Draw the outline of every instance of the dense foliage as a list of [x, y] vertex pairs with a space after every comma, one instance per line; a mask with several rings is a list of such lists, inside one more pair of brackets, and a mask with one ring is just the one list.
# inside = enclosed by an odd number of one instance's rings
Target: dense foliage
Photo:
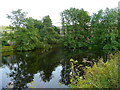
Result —
[[114, 49], [116, 50], [117, 48], [120, 44], [120, 42], [119, 44], [117, 39], [118, 35], [118, 23], [117, 19], [118, 13], [117, 9], [108, 9], [108, 7], [105, 11], [101, 10], [97, 13], [99, 14], [94, 14], [92, 17], [91, 23], [92, 35], [90, 39], [91, 40], [92, 48], [96, 48], [99, 47], [101, 49], [111, 49], [109, 50]]
[[[110, 9], [106, 8], [106, 10], [99, 10], [98, 13], [94, 13], [91, 17], [88, 12], [83, 9], [70, 8], [70, 9], [65, 10], [61, 13], [62, 23], [62, 35], [60, 30], [61, 29], [57, 27], [52, 25], [52, 20], [51, 20], [49, 15], [44, 17], [40, 20], [35, 19], [31, 17], [27, 17], [27, 13], [22, 11], [23, 10], [19, 9], [17, 11], [13, 11], [12, 10], [11, 15], [7, 15], [7, 18], [11, 20], [11, 25], [9, 26], [10, 32], [3, 32], [2, 35], [2, 39], [1, 37], [3, 47], [3, 51], [10, 51], [14, 49], [21, 51], [23, 50], [25, 51], [29, 50], [42, 49], [48, 49], [53, 47], [51, 46], [63, 44], [67, 48], [73, 49], [72, 51], [72, 55], [76, 54], [74, 49], [79, 49], [83, 48], [100, 50], [104, 49], [111, 50], [118, 50], [120, 47], [120, 35], [119, 37], [120, 31], [120, 11], [119, 13], [117, 9]], [[96, 63], [91, 67], [86, 67], [85, 72], [84, 78], [79, 76], [81, 72], [75, 67], [78, 67], [73, 65], [78, 63], [78, 62], [71, 59], [71, 61], [75, 63], [71, 65], [71, 69], [72, 73], [69, 74], [73, 77], [71, 77], [71, 87], [82, 88], [113, 88], [120, 87], [119, 85], [118, 87], [118, 81], [119, 77], [117, 71], [118, 73], [118, 65], [119, 67], [118, 59], [118, 55], [113, 55], [115, 56], [111, 56], [110, 60], [105, 63], [101, 60], [97, 63]], [[46, 76], [49, 72], [45, 72]], [[91, 66], [93, 63], [89, 62]], [[63, 73], [63, 77], [68, 77], [64, 75]], [[78, 53], [76, 53], [80, 55], [82, 54]], [[82, 64], [82, 68], [84, 68]], [[63, 41], [63, 43], [60, 42]], [[51, 71], [50, 74], [51, 76]]]
[[17, 11], [13, 11], [12, 10], [11, 15], [7, 15], [8, 19], [12, 20], [11, 21], [11, 25], [8, 27], [13, 30], [12, 31], [8, 33], [7, 32], [3, 33], [2, 40], [2, 45], [5, 46], [9, 44], [10, 45], [15, 45], [17, 51], [18, 50], [33, 50], [39, 48], [45, 48], [47, 49], [52, 47], [52, 45], [57, 44], [61, 44], [61, 40], [63, 41], [63, 45], [67, 48], [76, 49], [84, 48], [91, 49], [99, 49], [118, 50], [116, 49], [120, 48], [119, 31], [119, 22], [120, 22], [119, 18], [120, 18], [118, 15], [120, 14], [116, 8], [114, 9], [110, 9], [106, 8], [106, 10], [99, 10], [98, 13], [94, 13], [94, 14], [90, 16], [88, 12], [83, 9], [70, 8], [65, 10], [61, 13], [62, 26], [62, 30], [59, 30], [61, 29], [57, 27], [52, 25], [52, 20], [51, 20], [49, 15], [44, 17], [40, 20], [34, 19], [31, 17], [27, 17], [27, 13], [22, 11], [23, 10], [19, 9]]
[[71, 8], [66, 10], [61, 13], [63, 29], [65, 34], [64, 42], [64, 46], [68, 48], [77, 48], [86, 47], [92, 49], [111, 49], [109, 50], [115, 49], [115, 50], [120, 46], [120, 42], [118, 40], [118, 10], [116, 9], [107, 9], [103, 11], [103, 10], [98, 11], [98, 13], [95, 13], [91, 16], [90, 17], [88, 12], [81, 9]]
[[[120, 87], [119, 80], [120, 82], [120, 76], [118, 75], [119, 69], [119, 58], [120, 58], [118, 53], [114, 55], [111, 55], [110, 60], [111, 61], [107, 61], [105, 64], [101, 58], [99, 61], [99, 62], [94, 64], [93, 67], [87, 67], [83, 70], [85, 71], [85, 75], [82, 77], [77, 76], [76, 74], [72, 74], [71, 79], [71, 87], [76, 88], [116, 88]], [[71, 65], [71, 70], [73, 70], [74, 65]], [[72, 78], [75, 77], [77, 78]], [[74, 62], [76, 62], [75, 60]]]
[[58, 33], [54, 30], [54, 25], [53, 27], [52, 22], [49, 16], [42, 17], [44, 18], [41, 20], [34, 19], [30, 17], [27, 18], [26, 16], [27, 14], [26, 12], [22, 12], [22, 10], [20, 9], [16, 10], [18, 11], [14, 11], [10, 12], [12, 13], [11, 15], [7, 15], [8, 19], [12, 20], [11, 21], [11, 25], [8, 27], [13, 30], [11, 31], [13, 32], [7, 33], [6, 31], [3, 35], [3, 45], [7, 45], [8, 41], [11, 42], [8, 44], [13, 45], [17, 46], [16, 47], [16, 50], [33, 50], [39, 48], [47, 49], [53, 46], [50, 45], [53, 44], [57, 44], [59, 41], [60, 37]]
[[88, 39], [89, 35], [88, 36], [89, 32], [89, 28], [90, 16], [89, 16], [87, 11], [85, 11], [82, 9], [71, 8], [67, 10], [66, 10], [61, 13], [62, 21], [63, 28], [65, 36], [64, 41], [64, 45], [69, 48], [76, 48], [85, 47], [87, 45], [86, 40]]

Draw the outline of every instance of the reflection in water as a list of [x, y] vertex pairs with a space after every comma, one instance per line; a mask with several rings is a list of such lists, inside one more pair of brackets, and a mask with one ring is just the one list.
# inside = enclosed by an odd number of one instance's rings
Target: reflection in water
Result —
[[[28, 83], [30, 83], [33, 81], [37, 84], [36, 85], [37, 88], [40, 88], [39, 85], [41, 84], [42, 85], [46, 84], [46, 87], [51, 88], [61, 88], [61, 87], [59, 84], [60, 82], [63, 86], [62, 87], [65, 88], [70, 84], [70, 64], [69, 60], [72, 58], [79, 61], [79, 63], [82, 63], [83, 58], [87, 58], [89, 61], [94, 59], [96, 60], [101, 57], [106, 58], [104, 54], [104, 53], [99, 51], [99, 53], [94, 51], [94, 52], [91, 53], [91, 51], [78, 51], [66, 50], [58, 48], [56, 49], [55, 49], [45, 53], [42, 53], [38, 51], [32, 52], [19, 52], [13, 55], [8, 56], [4, 56], [2, 57], [3, 65], [3, 69], [6, 67], [8, 67], [10, 71], [10, 73], [7, 73], [8, 77], [9, 78], [10, 78], [14, 85], [14, 88], [29, 88]], [[37, 77], [35, 77], [36, 74], [40, 76], [36, 78], [41, 81], [36, 82], [38, 81], [35, 80], [33, 80]], [[53, 80], [55, 84], [57, 81], [58, 87], [56, 84], [55, 86], [51, 83], [53, 83]], [[41, 86], [41, 88], [45, 88], [44, 87], [44, 86]], [[3, 78], [3, 83], [5, 79], [4, 80], [4, 75]], [[61, 67], [61, 69], [59, 68], [57, 67]], [[4, 88], [6, 87], [4, 86], [3, 86]], [[57, 76], [58, 75], [60, 76]]]

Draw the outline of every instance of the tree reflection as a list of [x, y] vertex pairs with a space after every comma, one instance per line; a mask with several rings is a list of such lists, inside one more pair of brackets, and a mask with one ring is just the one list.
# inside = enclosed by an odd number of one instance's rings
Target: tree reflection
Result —
[[[99, 51], [99, 53], [96, 49], [96, 51], [91, 51], [83, 50], [85, 51], [81, 50], [74, 50], [76, 51], [72, 50], [74, 51], [70, 50], [66, 50], [63, 52], [65, 57], [64, 56], [64, 61], [61, 63], [63, 68], [62, 67], [61, 76], [60, 83], [67, 85], [71, 84], [70, 83], [70, 77], [71, 79], [70, 74], [71, 70], [70, 69], [71, 65], [70, 67], [70, 59], [72, 59], [77, 60], [79, 65], [80, 65], [80, 64], [84, 66], [82, 67], [89, 66], [93, 65], [94, 62], [98, 62], [99, 57], [100, 58], [103, 58], [105, 61], [107, 59], [106, 55], [107, 53], [102, 52], [104, 51]], [[83, 68], [79, 68], [80, 74], [80, 76], [83, 76], [84, 72]], [[92, 63], [88, 64], [90, 63], [83, 63], [83, 59], [85, 58]]]
[[27, 83], [31, 83], [29, 82], [33, 81], [34, 75], [35, 74], [39, 72], [40, 72], [40, 76], [44, 82], [48, 81], [49, 82], [52, 78], [52, 73], [55, 69], [60, 63], [60, 59], [62, 59], [58, 56], [62, 53], [59, 51], [57, 51], [57, 52], [53, 50], [53, 51], [48, 52], [44, 54], [37, 52], [21, 52], [17, 53], [14, 55], [3, 57], [3, 64], [7, 66], [11, 71], [12, 72], [8, 73], [9, 77], [12, 77], [12, 81], [14, 84], [14, 88], [28, 88]]
[[[25, 54], [20, 53], [15, 55], [9, 56], [7, 61], [10, 61], [8, 62], [2, 62], [7, 65], [11, 71], [11, 72], [7, 74], [11, 77], [12, 77], [12, 81], [14, 84], [14, 88], [27, 88], [27, 83], [32, 81], [33, 79], [33, 77], [34, 73], [30, 71], [32, 71], [32, 68], [28, 68], [33, 64], [29, 64], [28, 60], [26, 59], [28, 59]], [[5, 61], [4, 59], [3, 61]]]
[[[88, 65], [82, 62], [83, 60], [83, 58], [87, 58], [89, 61], [93, 61], [93, 59], [97, 60], [99, 58], [104, 56], [104, 53], [102, 52], [96, 52], [76, 50], [77, 51], [67, 50], [60, 49], [56, 49], [45, 53], [37, 52], [19, 52], [14, 55], [6, 56], [2, 57], [3, 59], [3, 65], [9, 67], [9, 68], [11, 71], [12, 72], [8, 73], [9, 77], [12, 77], [12, 81], [14, 84], [14, 88], [28, 88], [27, 84], [33, 81], [34, 77], [35, 74], [40, 73], [40, 78], [41, 76], [42, 81], [47, 82], [49, 82], [53, 77], [52, 72], [55, 71], [55, 68], [60, 65], [62, 66], [61, 75], [61, 79], [58, 81], [63, 84], [68, 85], [70, 84], [70, 71], [71, 73], [70, 66], [70, 61], [69, 61], [71, 58], [79, 61], [79, 65], [80, 64]], [[83, 72], [81, 68], [81, 75], [83, 75]]]

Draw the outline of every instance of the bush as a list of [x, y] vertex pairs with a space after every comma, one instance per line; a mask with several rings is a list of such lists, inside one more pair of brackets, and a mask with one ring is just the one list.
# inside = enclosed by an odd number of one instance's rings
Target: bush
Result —
[[[118, 61], [120, 56], [118, 54], [112, 55], [111, 54], [110, 61], [107, 61], [105, 64], [101, 58], [97, 64], [96, 63], [92, 66], [94, 67], [86, 67], [84, 71], [85, 71], [84, 79], [81, 77], [79, 77], [76, 79], [77, 83], [71, 82], [71, 85], [70, 86], [74, 88], [116, 88], [120, 87], [120, 84], [118, 84], [120, 80], [119, 81], [120, 77], [119, 75], [118, 77], [118, 71], [119, 71], [118, 69], [119, 63]], [[75, 78], [71, 78], [71, 81], [75, 80], [73, 79]]]

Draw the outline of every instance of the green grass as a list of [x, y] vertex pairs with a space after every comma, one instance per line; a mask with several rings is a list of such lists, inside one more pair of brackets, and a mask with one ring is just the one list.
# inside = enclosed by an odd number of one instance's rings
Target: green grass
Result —
[[0, 33], [5, 33], [2, 31], [7, 31], [5, 32], [10, 33], [12, 30], [7, 27], [9, 26], [0, 26]]
[[8, 28], [8, 26], [0, 26], [0, 31], [5, 30], [12, 30]]
[[14, 50], [14, 46], [2, 46], [4, 47], [0, 47], [0, 52], [6, 52], [13, 51]]

